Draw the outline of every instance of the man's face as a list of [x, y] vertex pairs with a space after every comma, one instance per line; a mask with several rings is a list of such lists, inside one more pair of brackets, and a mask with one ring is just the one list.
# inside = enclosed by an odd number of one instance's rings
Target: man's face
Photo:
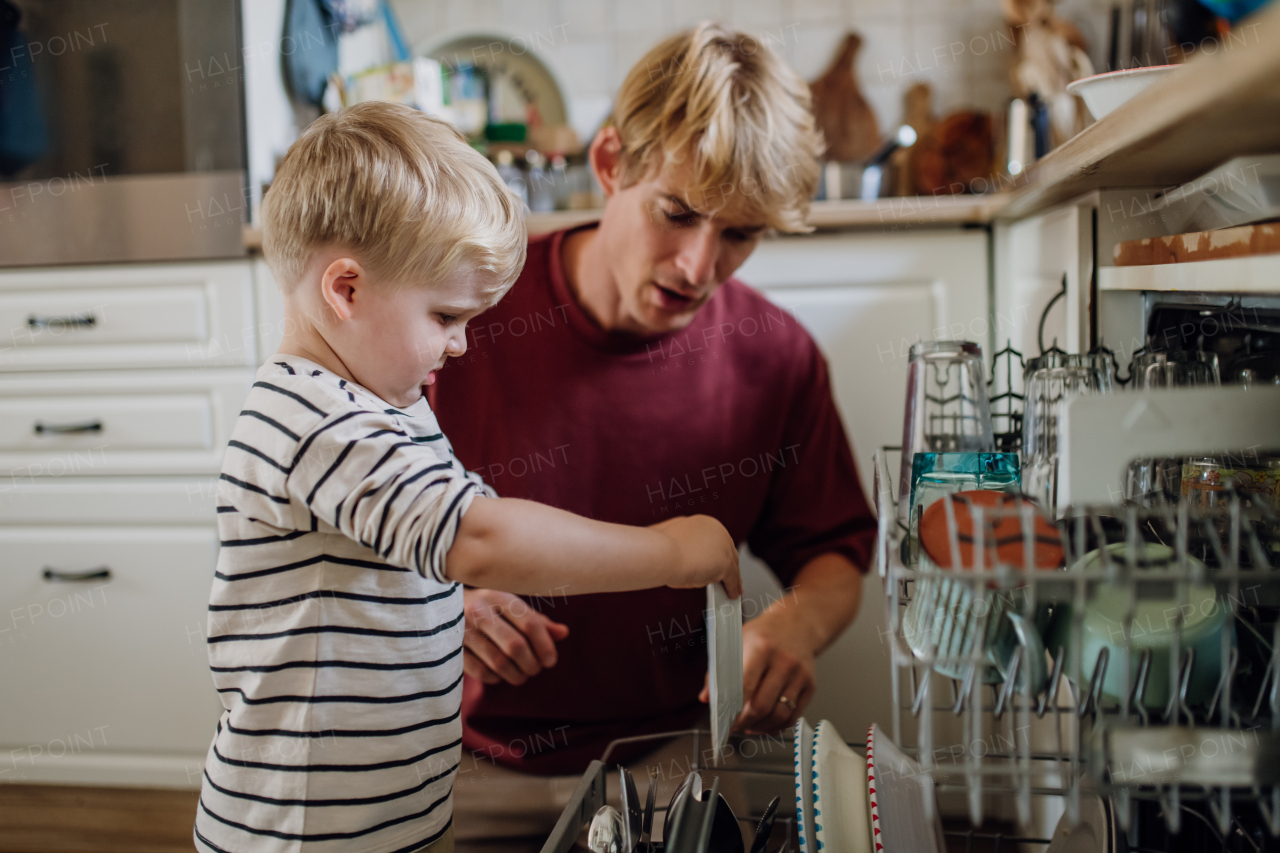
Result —
[[685, 328], [718, 287], [744, 263], [759, 241], [765, 225], [740, 214], [733, 189], [726, 187], [716, 194], [687, 191], [688, 177], [675, 170], [668, 169], [645, 177], [629, 187], [617, 189], [608, 199], [598, 238], [605, 242], [609, 271], [618, 291], [620, 320], [618, 329], [644, 335], [659, 334]]

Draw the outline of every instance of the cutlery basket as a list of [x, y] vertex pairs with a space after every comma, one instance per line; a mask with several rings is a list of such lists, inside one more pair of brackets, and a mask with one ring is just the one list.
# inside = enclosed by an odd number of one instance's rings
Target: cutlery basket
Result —
[[[1280, 525], [1273, 511], [1224, 491], [1215, 506], [1201, 510], [1184, 503], [1152, 507], [1104, 506], [1071, 509], [1057, 524], [1066, 567], [1023, 569], [1039, 544], [1033, 508], [973, 507], [968, 540], [951, 517], [946, 532], [955, 570], [943, 570], [924, 559], [914, 567], [903, 563], [907, 528], [899, 516], [889, 455], [896, 447], [876, 453], [877, 567], [884, 584], [893, 704], [888, 734], [903, 751], [915, 757], [951, 810], [965, 810], [975, 828], [1000, 809], [1023, 830], [1050, 830], [1060, 814], [1073, 827], [1080, 818], [1083, 791], [1098, 790], [1134, 850], [1194, 849], [1172, 838], [1199, 832], [1225, 850], [1280, 850]], [[998, 676], [983, 641], [949, 642], [937, 627], [970, 623], [983, 638], [987, 613], [1001, 620], [1005, 612], [1020, 613], [1027, 621], [1049, 615], [1054, 628], [1044, 631], [1042, 680], [1019, 680], [1018, 665], [1035, 657], [1035, 644], [1021, 643], [1008, 670]], [[964, 590], [965, 615], [954, 617], [922, 595], [943, 585]], [[934, 627], [923, 647], [906, 614], [914, 596]]]
[[[749, 848], [751, 834], [763, 816], [763, 808], [752, 808], [755, 800], [766, 802], [773, 797], [780, 798], [768, 853], [789, 853], [798, 849], [795, 825], [795, 795], [792, 763], [793, 745], [790, 731], [769, 737], [730, 736], [730, 755], [717, 765], [709, 764], [711, 736], [708, 730], [697, 729], [626, 738], [611, 742], [600, 760], [593, 761], [584, 774], [554, 829], [542, 848], [542, 853], [567, 853], [572, 850], [586, 850], [585, 846], [575, 846], [598, 809], [611, 801], [616, 807], [619, 782], [618, 764], [610, 764], [610, 757], [622, 746], [651, 741], [656, 745], [675, 740], [689, 745], [686, 759], [666, 763], [672, 766], [650, 768], [659, 772], [646, 780], [638, 773], [635, 779], [642, 799], [647, 793], [647, 784], [678, 783], [677, 775], [696, 771], [701, 775], [705, 788], [710, 788], [714, 779], [721, 778], [721, 788], [741, 827], [746, 828], [746, 843]], [[653, 819], [654, 836], [663, 825], [667, 807], [666, 796], [659, 796]], [[663, 853], [663, 845], [659, 842], [653, 847], [654, 853]], [[726, 784], [732, 776], [737, 784]]]

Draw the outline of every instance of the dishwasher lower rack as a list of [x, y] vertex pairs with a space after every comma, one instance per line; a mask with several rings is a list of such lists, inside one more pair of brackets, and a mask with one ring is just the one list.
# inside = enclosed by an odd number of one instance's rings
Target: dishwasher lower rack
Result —
[[[1209, 819], [1222, 839], [1246, 822], [1258, 834], [1280, 837], [1280, 524], [1272, 511], [1231, 498], [1213, 511], [1199, 515], [1187, 506], [1082, 508], [1057, 523], [1067, 567], [1058, 571], [1030, 570], [1000, 564], [1008, 550], [982, 546], [1002, 520], [1000, 545], [1007, 547], [1010, 521], [1030, 554], [1035, 545], [1034, 508], [972, 510], [972, 571], [941, 570], [926, 563], [915, 569], [903, 564], [902, 545], [908, 531], [897, 507], [887, 447], [876, 454], [877, 566], [884, 581], [893, 704], [890, 735], [900, 748], [916, 757], [939, 791], [964, 801], [972, 825], [981, 827], [994, 796], [1011, 805], [1019, 825], [1032, 826], [1032, 812], [1044, 813], [1043, 799], [1054, 798], [1072, 826], [1079, 818], [1082, 780], [1112, 800], [1118, 825], [1128, 833], [1137, 815], [1158, 810], [1170, 834], [1177, 835], [1188, 811]], [[1032, 656], [1020, 638], [1001, 682], [979, 642], [966, 653], [941, 654], [931, 638], [942, 634], [917, 631], [915, 651], [907, 640], [903, 618], [921, 580], [926, 590], [964, 588], [962, 620], [971, 620], [976, 636], [985, 636], [985, 618], [1001, 598], [1004, 609], [1031, 618], [1047, 611], [1061, 613], [1060, 645], [1046, 644], [1044, 688], [1019, 691], [1018, 666]], [[1201, 637], [1198, 672], [1195, 644], [1183, 642], [1192, 591], [1210, 588], [1223, 625], [1209, 644]], [[1119, 596], [1124, 617], [1114, 624], [1110, 639], [1085, 659], [1083, 630], [1090, 606], [1098, 595]], [[1145, 625], [1136, 617], [1141, 603], [1170, 602], [1165, 625]], [[1155, 707], [1146, 693], [1154, 681], [1162, 681], [1169, 700]], [[953, 556], [961, 554], [953, 516], [948, 531]], [[1163, 653], [1149, 641], [1159, 632], [1168, 643]], [[1161, 543], [1163, 560], [1151, 561], [1152, 543]], [[1211, 688], [1192, 695], [1197, 676]], [[935, 603], [925, 598], [916, 612], [924, 612]], [[938, 664], [958, 678], [937, 673]]]
[[[789, 853], [798, 849], [795, 843], [794, 774], [791, 762], [793, 747], [790, 731], [771, 736], [731, 736], [728, 756], [716, 765], [705, 761], [710, 752], [710, 732], [703, 729], [692, 729], [619, 739], [612, 742], [599, 760], [592, 761], [579, 783], [553, 831], [542, 848], [542, 853], [567, 853], [572, 850], [598, 809], [610, 801], [610, 790], [614, 792], [613, 805], [617, 806], [618, 765], [610, 764], [610, 756], [622, 746], [652, 741], [656, 747], [670, 741], [689, 741], [688, 760], [675, 762], [681, 774], [696, 771], [702, 774], [705, 789], [717, 775], [735, 775], [748, 781], [755, 794], [751, 799], [765, 803], [774, 796], [780, 797], [769, 853]], [[763, 816], [762, 811], [739, 799], [748, 785], [742, 784], [723, 791], [741, 826], [754, 830]], [[655, 835], [663, 823], [668, 803], [659, 795], [653, 820]], [[658, 784], [662, 777], [650, 772], [648, 780], [637, 774], [636, 781], [642, 801], [647, 794], [647, 785]], [[667, 781], [680, 782], [672, 773]]]

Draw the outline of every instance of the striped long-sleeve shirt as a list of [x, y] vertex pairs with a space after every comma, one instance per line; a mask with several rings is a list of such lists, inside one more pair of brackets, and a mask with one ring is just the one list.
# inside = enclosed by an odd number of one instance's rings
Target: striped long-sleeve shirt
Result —
[[444, 563], [462, 515], [476, 495], [492, 493], [457, 461], [425, 399], [401, 410], [305, 359], [287, 355], [263, 366], [234, 428], [218, 485], [221, 545], [208, 619], [208, 648], [214, 680], [225, 708], [208, 755], [194, 832], [200, 851], [304, 851], [308, 853], [407, 853], [438, 839], [450, 825], [452, 784], [460, 756], [463, 616], [461, 587], [445, 578]]

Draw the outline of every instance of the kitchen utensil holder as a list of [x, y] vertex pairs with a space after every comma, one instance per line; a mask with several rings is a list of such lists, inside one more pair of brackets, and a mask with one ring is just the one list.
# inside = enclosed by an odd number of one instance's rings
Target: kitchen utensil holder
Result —
[[[1053, 675], [1044, 690], [1032, 697], [984, 683], [973, 674], [988, 663], [977, 648], [966, 659], [968, 677], [956, 681], [932, 672], [937, 656], [914, 656], [903, 634], [903, 615], [916, 580], [945, 570], [905, 567], [899, 554], [904, 530], [896, 521], [889, 447], [875, 454], [875, 487], [879, 524], [876, 557], [886, 596], [893, 704], [890, 735], [903, 751], [916, 757], [939, 791], [967, 793], [969, 817], [976, 828], [984, 821], [984, 794], [1013, 795], [1020, 824], [1030, 823], [1032, 796], [1062, 797], [1071, 823], [1079, 820], [1080, 779], [1087, 775], [1114, 803], [1121, 828], [1128, 829], [1134, 800], [1158, 801], [1170, 832], [1178, 832], [1184, 802], [1204, 802], [1224, 837], [1235, 816], [1253, 808], [1272, 837], [1280, 837], [1280, 620], [1273, 625], [1262, 615], [1280, 609], [1280, 521], [1265, 507], [1249, 510], [1234, 497], [1216, 512], [1200, 515], [1184, 504], [1148, 508], [1103, 506], [1072, 509], [1059, 524], [1067, 567], [1054, 572], [1009, 566], [982, 545], [983, 508], [974, 507], [974, 570], [944, 572], [954, 582], [968, 583], [975, 601], [1000, 593], [1015, 594], [1024, 615], [1045, 604], [1068, 605], [1074, 614], [1064, 648], [1050, 648]], [[1171, 615], [1170, 696], [1167, 708], [1151, 710], [1142, 701], [1152, 664], [1145, 654], [1131, 667], [1136, 601], [1174, 599], [1185, 607], [1191, 586], [1213, 584], [1215, 606], [1229, 608], [1228, 619], [1266, 661], [1246, 679], [1231, 631], [1221, 631], [1223, 666], [1211, 701], [1193, 707], [1185, 690], [1196, 660], [1182, 642], [1183, 611]], [[1104, 582], [1128, 596], [1129, 606], [1114, 655], [1103, 645], [1090, 680], [1082, 677], [1082, 623], [1090, 591]], [[1172, 547], [1174, 558], [1156, 568], [1138, 568], [1136, 548], [1149, 539]], [[962, 759], [939, 742], [938, 727], [944, 714], [962, 720]], [[1015, 736], [1034, 719], [1051, 719], [1050, 745]], [[1126, 545], [1113, 553], [1104, 548], [1095, 569], [1078, 566], [1085, 552], [1117, 539]], [[1101, 690], [1108, 667], [1120, 667], [1124, 691], [1110, 699]], [[1033, 521], [1021, 518], [1025, 548], [1035, 548]], [[950, 549], [959, 554], [955, 527], [949, 527]], [[987, 522], [997, 521], [1002, 510], [987, 510]], [[966, 744], [991, 742], [992, 749], [967, 748]], [[938, 754], [954, 756], [943, 767]]]
[[[711, 744], [711, 732], [704, 729], [690, 729], [623, 738], [612, 741], [599, 759], [592, 761], [579, 783], [553, 831], [541, 849], [541, 853], [567, 853], [572, 850], [583, 828], [589, 824], [596, 811], [608, 802], [609, 779], [618, 779], [617, 765], [611, 765], [608, 760], [618, 748], [630, 744], [652, 742], [656, 745], [678, 738], [692, 738], [692, 752], [687, 766], [689, 771], [704, 774], [705, 787], [710, 787], [711, 776], [723, 773], [737, 773], [779, 778], [777, 795], [781, 798], [774, 826], [774, 837], [788, 839], [783, 846], [769, 845], [776, 851], [794, 851], [791, 841], [795, 820], [793, 771], [788, 762], [786, 769], [754, 768], [735, 766], [725, 761], [715, 765], [702, 763], [704, 741]], [[731, 801], [739, 823], [754, 830], [763, 814], [745, 814], [747, 808]], [[773, 737], [778, 743], [779, 752], [789, 758], [793, 752], [789, 731]], [[733, 735], [730, 739], [741, 755], [741, 742], [759, 739]], [[654, 825], [659, 825], [659, 814], [665, 818], [666, 806], [660, 802], [655, 809]], [[662, 853], [663, 848], [660, 842], [656, 848], [657, 853]], [[651, 778], [648, 784], [657, 784]]]

